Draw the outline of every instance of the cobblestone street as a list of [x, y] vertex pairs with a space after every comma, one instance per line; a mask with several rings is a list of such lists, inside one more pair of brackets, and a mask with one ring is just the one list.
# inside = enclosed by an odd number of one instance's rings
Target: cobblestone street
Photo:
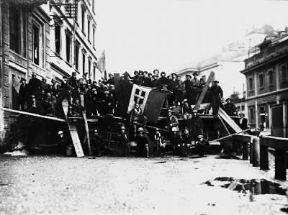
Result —
[[[242, 193], [219, 187], [209, 186], [203, 182], [219, 177], [233, 177], [239, 179], [265, 179], [273, 181], [273, 174], [251, 167], [248, 161], [237, 160], [219, 159], [215, 156], [210, 156], [202, 158], [183, 158], [173, 157], [142, 159], [132, 158], [119, 158], [105, 157], [93, 159], [85, 158], [72, 158], [39, 156], [18, 158], [2, 156], [0, 164], [1, 171], [0, 180], [0, 214], [101, 214], [105, 213], [114, 214], [219, 214], [275, 214], [282, 213], [279, 209], [287, 207], [287, 198], [283, 195], [254, 195]], [[285, 188], [287, 184], [282, 182], [281, 186]]]

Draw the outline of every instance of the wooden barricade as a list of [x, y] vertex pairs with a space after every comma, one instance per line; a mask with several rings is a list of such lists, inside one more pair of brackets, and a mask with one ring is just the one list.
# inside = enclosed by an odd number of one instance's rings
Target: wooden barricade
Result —
[[275, 179], [282, 180], [286, 180], [286, 151], [288, 151], [288, 138], [266, 136], [260, 138], [260, 169], [263, 170], [268, 170], [269, 168], [268, 148], [272, 148], [275, 149]]
[[253, 136], [244, 134], [236, 134], [232, 136], [232, 140], [235, 145], [241, 148], [242, 155], [242, 159], [244, 160], [248, 160], [249, 150], [249, 143], [251, 147], [251, 145], [252, 139], [253, 141]]

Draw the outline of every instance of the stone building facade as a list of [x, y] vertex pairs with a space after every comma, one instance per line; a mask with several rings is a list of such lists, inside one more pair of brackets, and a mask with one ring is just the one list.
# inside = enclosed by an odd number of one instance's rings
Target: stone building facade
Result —
[[[241, 73], [245, 74], [247, 84], [246, 97], [246, 105], [248, 112], [248, 120], [251, 127], [266, 129], [271, 129], [274, 121], [283, 121], [283, 127], [285, 131], [287, 126], [287, 112], [288, 90], [288, 36], [287, 32], [280, 32], [277, 36], [267, 37], [259, 46], [260, 52], [250, 57], [245, 60], [245, 69]], [[274, 115], [272, 115], [273, 107], [281, 105], [283, 113], [281, 117]]]
[[[21, 77], [26, 79], [28, 84], [33, 72], [40, 79], [45, 78], [49, 84], [52, 79], [60, 82], [62, 78], [70, 76], [75, 70], [80, 78], [86, 73], [91, 80], [101, 79], [102, 74], [96, 69], [97, 63], [95, 40], [96, 29], [95, 6], [95, 0], [67, 0], [63, 1], [27, 0], [0, 0], [0, 81], [0, 107], [16, 109], [15, 98]], [[4, 144], [5, 137], [9, 132], [9, 128], [14, 119], [10, 114], [4, 111], [0, 110], [0, 146]], [[57, 3], [75, 3], [77, 8], [77, 13], [75, 18], [71, 17], [67, 19], [67, 8]]]

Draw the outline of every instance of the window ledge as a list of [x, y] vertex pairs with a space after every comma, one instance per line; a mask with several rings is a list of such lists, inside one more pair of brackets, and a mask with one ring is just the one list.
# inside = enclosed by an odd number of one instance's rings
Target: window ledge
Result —
[[35, 64], [32, 60], [32, 65], [42, 70], [45, 70], [45, 66], [42, 67], [42, 66]]
[[24, 56], [16, 52], [9, 48], [10, 53], [11, 53], [17, 56], [18, 57], [22, 58], [23, 60], [27, 60], [27, 56]]

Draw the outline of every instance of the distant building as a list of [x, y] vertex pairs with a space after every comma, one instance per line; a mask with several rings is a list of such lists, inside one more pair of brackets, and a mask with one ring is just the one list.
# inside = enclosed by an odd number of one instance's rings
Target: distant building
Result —
[[[199, 72], [201, 76], [207, 77], [211, 71], [215, 71], [215, 77], [223, 89], [224, 95], [225, 98], [230, 97], [230, 95], [236, 92], [240, 93], [242, 98], [245, 87], [245, 77], [239, 71], [244, 69], [245, 65], [244, 60], [258, 51], [257, 45], [261, 43], [267, 35], [271, 35], [274, 31], [272, 27], [268, 25], [266, 25], [260, 28], [254, 28], [247, 33], [244, 37], [236, 41], [231, 42], [224, 47], [221, 53], [211, 57], [203, 60], [192, 67]], [[177, 74], [183, 75], [182, 70]]]
[[[276, 35], [268, 36], [259, 46], [259, 52], [245, 60], [245, 69], [240, 72], [245, 75], [247, 85], [246, 96], [246, 105], [248, 112], [248, 120], [251, 127], [270, 129], [274, 123], [281, 122], [285, 131], [283, 131], [285, 137], [287, 130], [287, 112], [288, 90], [288, 32], [284, 31], [285, 32], [280, 32]], [[279, 116], [275, 115], [272, 119], [272, 112], [274, 106], [279, 106], [283, 109]]]

